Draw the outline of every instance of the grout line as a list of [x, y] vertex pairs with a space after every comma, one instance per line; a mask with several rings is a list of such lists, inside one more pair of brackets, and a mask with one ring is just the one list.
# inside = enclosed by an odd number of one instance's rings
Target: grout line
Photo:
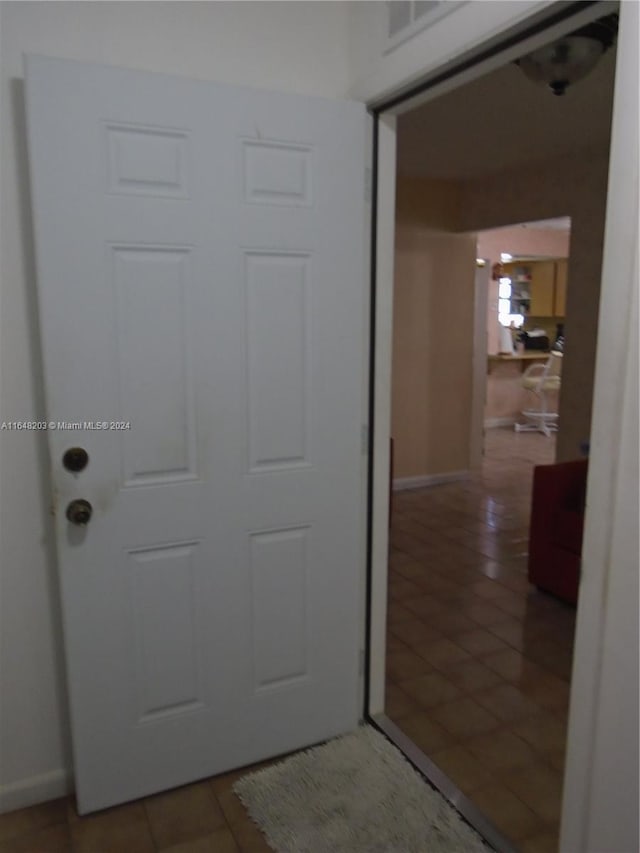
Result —
[[[237, 851], [240, 853], [241, 848], [234, 831], [233, 826], [219, 800], [216, 792], [213, 786], [212, 779], [210, 779], [210, 790], [224, 818], [227, 829], [230, 833]], [[230, 787], [230, 793], [238, 799], [247, 818], [250, 819], [245, 806], [235, 793], [232, 787]]]

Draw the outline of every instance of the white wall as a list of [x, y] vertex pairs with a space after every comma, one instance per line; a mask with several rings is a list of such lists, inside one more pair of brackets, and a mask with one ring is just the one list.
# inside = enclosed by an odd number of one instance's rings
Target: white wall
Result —
[[594, 852], [640, 850], [638, 818], [638, 678], [639, 674], [638, 475], [638, 305], [639, 103], [638, 90], [640, 81], [637, 42], [640, 25], [640, 5], [630, 1], [621, 5], [604, 256], [595, 385], [594, 410], [580, 594], [578, 605], [560, 850]]
[[[22, 96], [22, 56], [24, 51], [325, 96], [344, 96], [348, 88], [347, 9], [343, 3], [83, 2], [1, 3], [1, 138], [0, 177], [2, 193], [0, 292], [2, 310], [0, 330], [0, 419], [13, 421], [42, 418], [44, 411], [34, 288], [34, 272]], [[44, 434], [0, 432], [1, 499], [0, 518], [2, 573], [0, 577], [0, 809], [8, 809], [57, 795], [65, 789], [70, 759], [55, 566], [49, 510], [48, 461]]]
[[633, 308], [630, 313], [628, 355], [625, 373], [624, 408], [625, 416], [620, 435], [620, 466], [614, 494], [614, 524], [611, 537], [610, 572], [606, 580], [604, 638], [601, 648], [601, 682], [594, 730], [593, 771], [591, 780], [589, 818], [587, 830], [588, 850], [597, 851], [607, 849], [640, 850], [638, 822], [629, 818], [637, 814], [639, 795], [638, 772], [639, 737], [638, 726], [639, 706], [638, 697], [639, 643], [638, 620], [639, 581], [638, 570], [638, 483], [639, 473], [638, 450], [638, 251], [636, 234], [636, 261], [632, 276], [635, 283]]

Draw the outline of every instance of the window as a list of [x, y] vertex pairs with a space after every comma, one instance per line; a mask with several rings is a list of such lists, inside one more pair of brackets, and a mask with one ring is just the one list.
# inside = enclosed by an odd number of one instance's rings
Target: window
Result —
[[523, 324], [525, 319], [523, 313], [512, 313], [512, 282], [510, 277], [502, 277], [499, 279], [498, 300], [498, 318], [499, 322], [502, 326], [520, 328]]

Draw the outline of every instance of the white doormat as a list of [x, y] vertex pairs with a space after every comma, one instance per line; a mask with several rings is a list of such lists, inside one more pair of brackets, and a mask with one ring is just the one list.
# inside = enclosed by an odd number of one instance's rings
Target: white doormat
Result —
[[464, 821], [452, 806], [419, 775], [396, 748], [381, 734], [369, 726], [361, 726], [356, 732], [295, 755], [277, 764], [249, 774], [235, 783], [234, 789], [274, 850], [280, 853], [487, 853], [490, 849]]

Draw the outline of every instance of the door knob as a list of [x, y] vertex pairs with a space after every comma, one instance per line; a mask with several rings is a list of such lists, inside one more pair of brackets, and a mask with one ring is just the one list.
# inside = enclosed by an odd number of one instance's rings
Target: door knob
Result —
[[81, 471], [87, 466], [89, 459], [87, 452], [84, 448], [78, 447], [73, 447], [66, 450], [63, 456], [63, 464], [66, 469], [73, 472], [77, 472]]
[[91, 505], [87, 500], [81, 499], [75, 499], [68, 504], [66, 511], [66, 517], [72, 524], [83, 526], [87, 524], [91, 518], [93, 510]]

